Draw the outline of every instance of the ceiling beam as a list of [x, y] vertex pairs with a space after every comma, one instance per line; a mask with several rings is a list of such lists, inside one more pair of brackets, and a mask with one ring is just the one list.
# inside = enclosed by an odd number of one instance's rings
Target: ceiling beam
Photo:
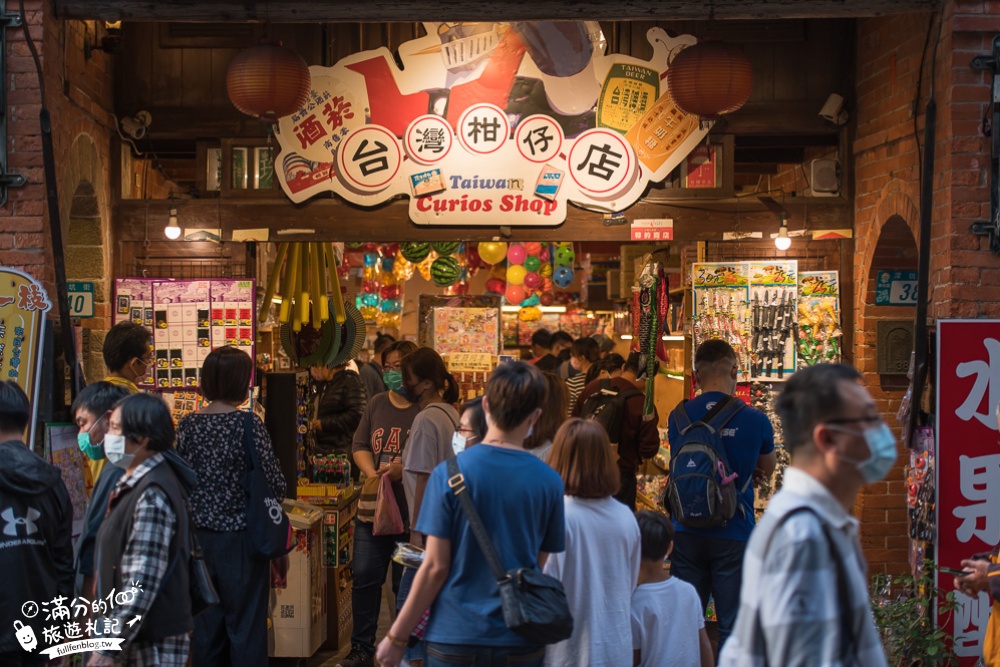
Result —
[[[500, 235], [499, 227], [441, 226], [418, 226], [409, 220], [407, 201], [398, 200], [371, 210], [365, 210], [332, 198], [314, 199], [299, 206], [280, 200], [219, 199], [175, 200], [180, 227], [188, 228], [222, 228], [224, 237], [229, 238], [233, 229], [272, 229], [270, 240], [387, 242], [452, 240], [475, 241], [492, 240]], [[661, 203], [645, 200], [626, 210], [627, 219], [673, 218], [675, 241], [722, 240], [722, 233], [735, 230], [746, 231], [776, 232], [780, 223], [778, 217], [754, 198], [747, 197], [737, 201], [701, 201]], [[568, 221], [556, 227], [514, 227], [512, 237], [517, 240], [573, 241], [629, 241], [629, 225], [605, 226], [603, 215], [569, 206]], [[118, 240], [141, 241], [145, 238], [162, 238], [171, 205], [168, 200], [123, 200], [115, 206], [114, 224]], [[791, 215], [789, 229], [853, 229], [853, 209], [849, 201], [838, 198], [819, 199], [789, 198], [783, 203]], [[278, 235], [272, 230], [315, 230], [304, 234]]]
[[[167, 0], [136, 2], [132, 0], [52, 0], [55, 16], [62, 19], [211, 22], [215, 21], [328, 22], [448, 21], [588, 20], [612, 20], [680, 20], [709, 18], [706, 3], [701, 0], [624, 0], [617, 2], [602, 0], [503, 0], [442, 3], [437, 0], [369, 0], [363, 3], [352, 0], [274, 0], [264, 1], [242, 0]], [[714, 0], [711, 4], [714, 19], [759, 19], [859, 17], [937, 10], [941, 0]]]

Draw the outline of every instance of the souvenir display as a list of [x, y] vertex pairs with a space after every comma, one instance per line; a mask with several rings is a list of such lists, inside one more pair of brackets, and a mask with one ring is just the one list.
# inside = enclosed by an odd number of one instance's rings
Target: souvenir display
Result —
[[799, 275], [798, 328], [798, 357], [802, 365], [809, 366], [819, 363], [838, 363], [841, 358], [841, 335], [839, 297], [839, 275], [837, 271], [803, 272]]

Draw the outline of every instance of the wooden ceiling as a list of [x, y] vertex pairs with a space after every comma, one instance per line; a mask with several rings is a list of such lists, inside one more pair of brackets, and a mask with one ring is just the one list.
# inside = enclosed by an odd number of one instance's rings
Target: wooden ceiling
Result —
[[609, 3], [605, 0], [501, 0], [442, 3], [437, 0], [364, 0], [335, 0], [323, 2], [315, 0], [167, 0], [140, 2], [129, 0], [51, 0], [57, 18], [144, 21], [250, 21], [293, 22], [418, 21], [430, 19], [437, 21], [487, 21], [607, 19], [611, 20], [752, 19], [855, 17], [937, 10], [941, 4], [939, 0], [710, 0], [624, 0]]

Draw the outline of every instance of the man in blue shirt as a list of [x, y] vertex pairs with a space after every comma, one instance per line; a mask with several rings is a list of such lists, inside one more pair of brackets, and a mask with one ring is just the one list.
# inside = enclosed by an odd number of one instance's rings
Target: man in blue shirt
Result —
[[[720, 649], [733, 629], [738, 611], [744, 550], [754, 527], [754, 489], [751, 483], [740, 497], [741, 509], [722, 527], [704, 529], [685, 527], [675, 520], [675, 545], [671, 560], [671, 573], [695, 586], [705, 610], [711, 593], [714, 599], [718, 620]], [[738, 474], [736, 483], [740, 489], [750, 478], [765, 479], [770, 477], [776, 466], [773, 428], [767, 416], [758, 410], [749, 407], [739, 410], [722, 431], [721, 436], [732, 471]], [[700, 420], [721, 400], [736, 393], [738, 360], [735, 350], [724, 340], [709, 340], [700, 345], [695, 354], [695, 377], [702, 392], [700, 396], [685, 403], [685, 409], [692, 422]], [[668, 421], [671, 455], [675, 455], [674, 446], [681, 439], [674, 411]]]

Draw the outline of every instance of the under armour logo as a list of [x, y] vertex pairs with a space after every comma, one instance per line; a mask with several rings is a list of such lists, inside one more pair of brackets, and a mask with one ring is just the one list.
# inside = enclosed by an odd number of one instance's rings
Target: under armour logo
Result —
[[39, 531], [36, 522], [41, 516], [41, 511], [28, 507], [26, 517], [15, 517], [14, 512], [12, 508], [5, 508], [0, 514], [5, 523], [3, 530], [3, 534], [9, 536], [18, 536], [18, 526], [25, 526], [24, 535], [29, 536]]

